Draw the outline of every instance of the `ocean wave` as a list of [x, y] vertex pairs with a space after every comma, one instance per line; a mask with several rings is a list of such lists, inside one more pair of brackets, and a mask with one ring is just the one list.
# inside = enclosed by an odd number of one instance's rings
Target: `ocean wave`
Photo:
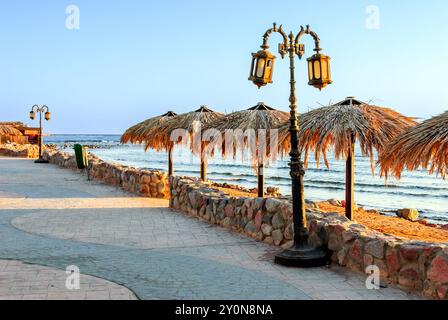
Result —
[[[433, 220], [448, 221], [442, 201], [447, 198], [448, 184], [441, 180], [429, 175], [423, 170], [405, 173], [403, 179], [398, 183], [391, 179], [386, 186], [384, 180], [379, 180], [378, 168], [376, 168], [376, 178], [372, 178], [371, 173], [370, 162], [368, 158], [360, 157], [359, 147], [355, 155], [356, 160], [355, 171], [355, 191], [360, 204], [365, 203], [365, 207], [378, 207], [378, 203], [386, 210], [396, 209], [405, 205], [410, 205], [416, 207], [424, 217], [429, 217]], [[152, 151], [144, 152], [142, 146], [119, 144], [120, 135], [107, 135], [94, 134], [90, 135], [55, 135], [44, 139], [48, 143], [62, 144], [67, 143], [96, 144], [103, 146], [113, 146], [108, 149], [97, 149], [92, 151], [108, 161], [121, 161], [127, 165], [150, 169], [166, 170], [167, 162], [166, 152], [157, 153]], [[345, 162], [336, 160], [329, 154], [330, 171], [326, 168], [322, 161], [320, 168], [316, 168], [316, 163], [311, 156], [305, 179], [305, 188], [311, 191], [309, 195], [317, 200], [329, 196], [343, 197], [345, 188]], [[249, 159], [246, 163], [241, 162], [241, 158], [237, 158], [236, 162], [232, 163], [232, 159], [223, 161], [210, 159], [208, 169], [208, 177], [213, 181], [238, 184], [248, 187], [257, 187], [257, 174], [252, 170]], [[267, 166], [265, 170], [265, 177], [266, 185], [278, 187], [286, 194], [290, 191], [291, 184], [289, 175], [288, 156], [271, 166]], [[175, 151], [174, 158], [176, 175], [199, 176], [199, 163], [197, 158], [192, 156], [186, 157]]]
[[[440, 194], [420, 192], [409, 192], [397, 191], [403, 189], [388, 189], [383, 186], [385, 185], [356, 184], [354, 189], [358, 193], [368, 193], [375, 194], [381, 191], [391, 195], [415, 197], [432, 198], [445, 198], [447, 194]], [[331, 182], [323, 180], [305, 180], [306, 187], [323, 190], [332, 190], [345, 191], [345, 182]], [[229, 182], [238, 182], [256, 184], [257, 182], [257, 176], [247, 176], [246, 178], [242, 176], [228, 177], [224, 177], [221, 175], [214, 175], [213, 173], [209, 173], [209, 178], [213, 180], [218, 180]], [[285, 181], [283, 183], [276, 182], [275, 184], [269, 183], [272, 179], [265, 178], [265, 182], [268, 184], [273, 186], [286, 187], [290, 186], [290, 179], [285, 178], [277, 181]], [[190, 171], [182, 170], [183, 173], [199, 173], [199, 171]]]

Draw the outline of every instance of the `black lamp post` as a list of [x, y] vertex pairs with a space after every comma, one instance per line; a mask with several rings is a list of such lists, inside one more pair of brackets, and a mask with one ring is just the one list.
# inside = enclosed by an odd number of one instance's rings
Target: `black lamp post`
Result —
[[321, 248], [309, 245], [308, 236], [304, 195], [304, 176], [305, 172], [299, 146], [299, 132], [297, 110], [297, 101], [295, 93], [294, 60], [296, 53], [300, 60], [305, 52], [305, 45], [298, 43], [303, 35], [308, 34], [313, 37], [315, 44], [315, 54], [308, 59], [309, 85], [321, 89], [332, 83], [330, 74], [329, 57], [320, 53], [320, 40], [316, 33], [310, 30], [309, 26], [302, 28], [296, 37], [292, 32], [288, 36], [283, 30], [281, 25], [278, 29], [274, 22], [273, 28], [267, 30], [263, 37], [262, 50], [252, 54], [252, 61], [249, 80], [259, 87], [272, 83], [272, 79], [275, 57], [268, 50], [268, 40], [271, 33], [276, 32], [282, 34], [283, 42], [279, 44], [279, 52], [283, 59], [289, 52], [290, 68], [290, 121], [291, 149], [290, 173], [292, 182], [292, 187], [294, 238], [294, 245], [275, 256], [275, 263], [287, 266], [306, 267], [315, 267], [325, 265], [327, 261], [327, 253]]
[[31, 110], [29, 115], [31, 120], [34, 120], [36, 116], [36, 113], [39, 113], [39, 134], [38, 138], [39, 150], [39, 158], [34, 162], [37, 163], [48, 163], [48, 161], [44, 159], [43, 158], [43, 142], [42, 121], [42, 112], [43, 114], [45, 112], [44, 116], [46, 121], [49, 121], [51, 116], [49, 109], [45, 104], [41, 107], [37, 106], [39, 105], [34, 105]]

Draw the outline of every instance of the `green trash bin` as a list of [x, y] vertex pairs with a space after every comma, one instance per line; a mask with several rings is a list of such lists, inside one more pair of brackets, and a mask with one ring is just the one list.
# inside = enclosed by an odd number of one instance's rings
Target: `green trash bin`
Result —
[[75, 144], [74, 147], [75, 154], [77, 165], [79, 169], [84, 169], [88, 168], [88, 164], [87, 149], [86, 147], [79, 144]]

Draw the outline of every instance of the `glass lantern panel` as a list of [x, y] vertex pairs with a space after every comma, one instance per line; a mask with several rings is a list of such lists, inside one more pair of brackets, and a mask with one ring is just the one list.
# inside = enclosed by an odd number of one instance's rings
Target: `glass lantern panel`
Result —
[[314, 78], [317, 79], [321, 79], [321, 73], [320, 62], [319, 60], [315, 60], [314, 63]]
[[265, 59], [263, 58], [259, 58], [257, 62], [256, 76], [259, 78], [262, 78], [264, 74], [265, 63]]
[[323, 80], [327, 80], [329, 78], [328, 71], [328, 61], [326, 59], [322, 59], [321, 61], [322, 69], [322, 78]]
[[310, 81], [313, 80], [313, 65], [311, 61], [308, 62], [308, 67], [309, 79]]
[[253, 58], [252, 61], [250, 69], [250, 76], [254, 76], [255, 74], [255, 60], [257, 59]]

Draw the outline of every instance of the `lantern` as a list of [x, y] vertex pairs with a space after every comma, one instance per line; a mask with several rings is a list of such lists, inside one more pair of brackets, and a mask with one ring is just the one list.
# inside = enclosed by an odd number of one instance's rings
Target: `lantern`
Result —
[[318, 53], [307, 59], [308, 63], [309, 82], [308, 84], [317, 88], [320, 90], [328, 85], [332, 83], [330, 71], [330, 57], [319, 53]]
[[50, 119], [50, 117], [51, 115], [49, 111], [48, 110], [45, 114], [45, 118], [48, 122]]
[[266, 50], [261, 50], [256, 53], [252, 53], [252, 61], [249, 80], [259, 87], [259, 88], [273, 82], [272, 80], [272, 76], [274, 64], [276, 57]]
[[29, 116], [31, 120], [34, 120], [35, 118], [35, 113], [32, 109], [32, 111], [30, 111]]

